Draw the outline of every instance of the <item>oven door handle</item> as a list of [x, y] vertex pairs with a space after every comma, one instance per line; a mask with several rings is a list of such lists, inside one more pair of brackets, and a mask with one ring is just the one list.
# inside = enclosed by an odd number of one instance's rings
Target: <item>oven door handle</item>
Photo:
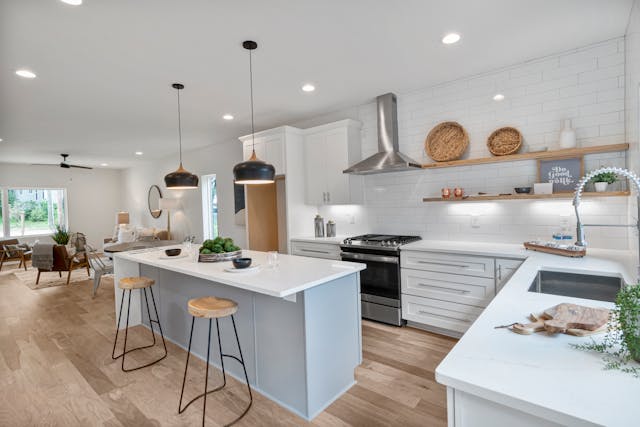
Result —
[[341, 256], [342, 260], [365, 261], [371, 261], [392, 264], [397, 264], [400, 262], [398, 257], [378, 255], [367, 254], [347, 252], [341, 252]]

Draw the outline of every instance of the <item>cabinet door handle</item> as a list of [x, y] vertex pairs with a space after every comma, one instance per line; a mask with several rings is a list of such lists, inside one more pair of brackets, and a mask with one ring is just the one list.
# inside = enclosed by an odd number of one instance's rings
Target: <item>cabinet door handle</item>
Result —
[[438, 314], [423, 310], [418, 310], [419, 315], [420, 314], [427, 315], [440, 318], [447, 320], [463, 321], [467, 322], [472, 323], [474, 320], [467, 318], [458, 319], [453, 317]]
[[321, 193], [323, 194], [323, 203], [326, 203], [326, 192]]
[[301, 248], [297, 250], [301, 252], [317, 253], [329, 255], [330, 253], [330, 252], [319, 250], [305, 249]]
[[440, 262], [428, 261], [418, 260], [417, 262], [421, 264], [431, 264], [438, 265], [455, 267], [462, 268], [467, 268], [471, 267], [469, 265]]
[[498, 274], [497, 274], [499, 282], [500, 281], [502, 281], [502, 267], [499, 263], [498, 268]]
[[472, 291], [466, 290], [454, 289], [441, 286], [434, 285], [423, 283], [418, 283], [419, 286], [423, 287], [427, 287], [445, 291], [447, 292], [459, 294], [464, 295], [464, 294], [468, 294]]
[[330, 192], [327, 192], [327, 202], [331, 203], [330, 202]]

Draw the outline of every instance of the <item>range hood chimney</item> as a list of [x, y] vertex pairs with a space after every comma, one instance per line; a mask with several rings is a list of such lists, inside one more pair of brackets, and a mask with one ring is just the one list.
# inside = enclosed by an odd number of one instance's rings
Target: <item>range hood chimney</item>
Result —
[[419, 163], [399, 152], [397, 110], [397, 102], [396, 95], [392, 93], [388, 93], [377, 97], [378, 152], [343, 171], [342, 173], [362, 175], [413, 170], [422, 167]]

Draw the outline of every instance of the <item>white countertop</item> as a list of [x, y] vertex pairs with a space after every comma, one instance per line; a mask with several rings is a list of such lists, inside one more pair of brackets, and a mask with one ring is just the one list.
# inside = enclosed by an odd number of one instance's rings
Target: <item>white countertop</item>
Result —
[[488, 243], [480, 242], [445, 241], [426, 240], [422, 240], [407, 244], [401, 246], [401, 251], [409, 250], [426, 251], [433, 251], [449, 253], [459, 253], [473, 255], [525, 259], [530, 255], [530, 251], [526, 250], [522, 244]]
[[322, 243], [341, 244], [348, 236], [342, 235], [344, 236], [326, 237], [300, 236], [289, 239], [292, 241], [307, 242], [318, 243]]
[[[589, 249], [587, 257], [575, 259], [528, 251], [523, 252], [517, 245], [499, 245], [489, 244], [422, 241], [404, 247], [415, 245], [412, 249], [450, 251], [510, 257], [528, 257], [505, 286], [437, 368], [436, 377], [438, 382], [465, 392], [565, 424], [583, 423], [588, 425], [627, 426], [640, 422], [640, 406], [637, 401], [640, 394], [640, 380], [627, 373], [603, 370], [602, 355], [573, 349], [569, 344], [589, 342], [590, 338], [574, 337], [562, 334], [547, 336], [543, 334], [520, 335], [505, 329], [494, 329], [494, 326], [527, 321], [527, 314], [536, 313], [562, 302], [568, 302], [597, 307], [613, 307], [612, 303], [528, 292], [529, 286], [540, 269], [579, 273], [621, 276], [627, 283], [632, 281], [636, 260], [631, 258], [631, 251], [618, 251]], [[601, 334], [594, 339], [603, 339]]]
[[115, 253], [114, 257], [169, 270], [184, 274], [251, 291], [276, 297], [286, 297], [332, 280], [358, 272], [366, 268], [366, 264], [280, 254], [278, 255], [279, 265], [275, 268], [269, 268], [267, 261], [267, 253], [255, 251], [243, 250], [243, 257], [249, 257], [253, 259], [252, 265], [261, 265], [260, 270], [234, 273], [223, 270], [232, 266], [231, 261], [214, 263], [200, 263], [196, 261], [196, 254], [188, 258], [166, 259], [160, 259], [167, 247], [150, 250], [136, 251]]

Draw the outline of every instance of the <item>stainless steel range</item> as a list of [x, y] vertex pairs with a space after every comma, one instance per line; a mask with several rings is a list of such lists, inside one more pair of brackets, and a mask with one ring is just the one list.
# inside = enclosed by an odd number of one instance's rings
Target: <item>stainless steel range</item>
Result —
[[345, 239], [341, 247], [341, 259], [345, 261], [361, 262], [367, 264], [367, 269], [360, 273], [361, 291], [362, 317], [398, 326], [402, 325], [400, 296], [401, 292], [400, 277], [400, 249], [402, 245], [422, 239], [417, 236], [408, 236], [373, 234], [367, 234]]

